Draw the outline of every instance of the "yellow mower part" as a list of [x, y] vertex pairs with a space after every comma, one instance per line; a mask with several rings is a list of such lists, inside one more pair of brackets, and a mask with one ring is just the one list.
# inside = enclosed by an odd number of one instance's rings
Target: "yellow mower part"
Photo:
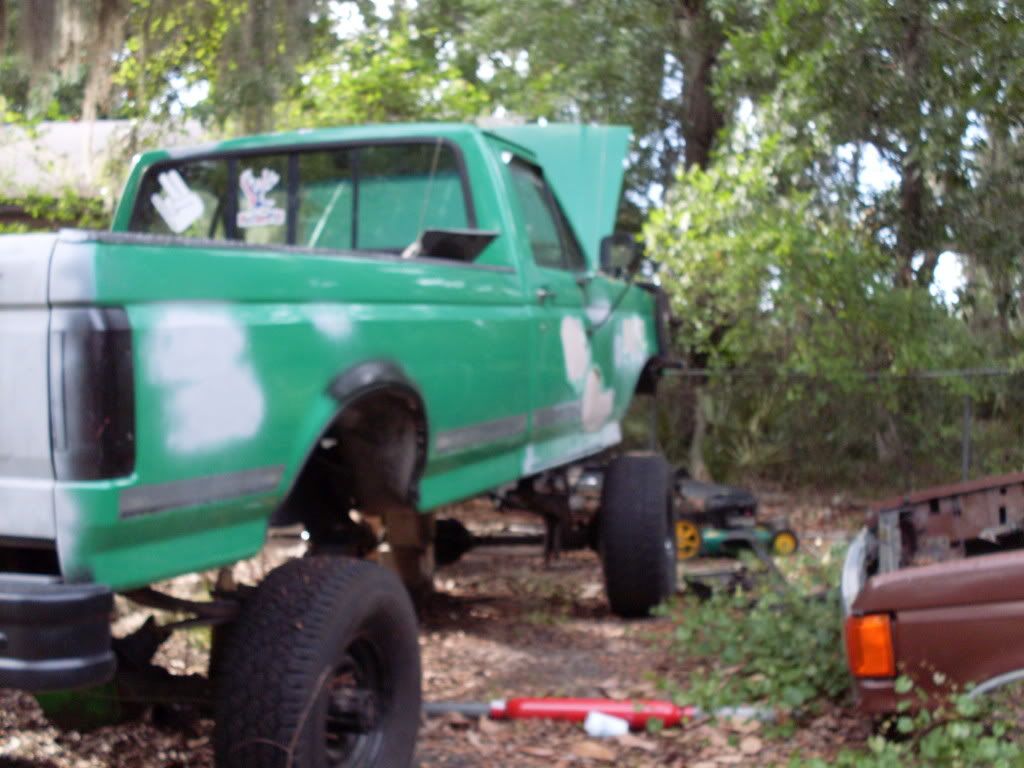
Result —
[[676, 520], [676, 534], [678, 559], [683, 560], [690, 559], [697, 556], [700, 552], [702, 541], [700, 530], [691, 520]]
[[775, 534], [772, 541], [772, 550], [775, 555], [783, 556], [792, 554], [797, 550], [799, 545], [797, 537], [795, 533], [789, 530], [783, 530]]

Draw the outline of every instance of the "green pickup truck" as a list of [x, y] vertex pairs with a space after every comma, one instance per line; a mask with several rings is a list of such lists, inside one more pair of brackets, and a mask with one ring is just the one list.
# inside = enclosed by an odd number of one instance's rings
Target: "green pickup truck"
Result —
[[[514, 126], [486, 130], [469, 125], [427, 124], [339, 128], [243, 138], [196, 148], [145, 153], [136, 160], [110, 230], [0, 237], [0, 686], [41, 692], [110, 684], [126, 650], [109, 628], [114, 594], [190, 616], [186, 626], [215, 625], [210, 681], [218, 765], [402, 766], [411, 760], [420, 714], [420, 674], [415, 615], [410, 597], [433, 577], [434, 509], [484, 492], [521, 493], [590, 535], [601, 554], [610, 604], [622, 616], [642, 616], [672, 591], [676, 572], [670, 472], [661, 456], [640, 453], [595, 460], [621, 441], [620, 423], [635, 392], [653, 394], [667, 354], [667, 304], [655, 286], [634, 282], [638, 257], [629, 239], [612, 234], [629, 142], [628, 128], [591, 126]], [[220, 588], [209, 601], [183, 601], [150, 586], [170, 577], [231, 564], [258, 552], [277, 526], [303, 526], [311, 554], [277, 568], [256, 588]], [[595, 490], [600, 501], [590, 515], [577, 496]]]

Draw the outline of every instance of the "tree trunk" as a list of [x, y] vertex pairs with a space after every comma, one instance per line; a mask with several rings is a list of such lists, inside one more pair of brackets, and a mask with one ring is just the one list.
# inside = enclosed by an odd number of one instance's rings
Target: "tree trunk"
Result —
[[724, 36], [720, 28], [708, 15], [705, 0], [681, 0], [675, 9], [680, 38], [679, 57], [683, 65], [684, 79], [681, 110], [683, 132], [685, 141], [684, 159], [686, 168], [696, 166], [706, 168], [709, 164], [714, 143], [718, 133], [724, 125], [724, 116], [714, 103], [711, 88], [715, 66], [724, 42]]
[[52, 73], [55, 63], [57, 8], [57, 0], [35, 0], [30, 13], [26, 13], [24, 7], [19, 15], [20, 34], [24, 59], [27, 63], [29, 82], [29, 109], [31, 113], [36, 114], [43, 112], [50, 101], [53, 91]]
[[[686, 169], [695, 166], [705, 169], [709, 166], [715, 141], [725, 122], [724, 116], [715, 104], [711, 88], [718, 57], [725, 40], [722, 30], [709, 16], [705, 0], [679, 0], [675, 10], [679, 39], [677, 55], [683, 66], [683, 88], [679, 112], [684, 140], [684, 161]], [[711, 480], [703, 455], [707, 429], [707, 407], [708, 397], [704, 383], [696, 383], [695, 390], [693, 416], [694, 428], [689, 451], [689, 469], [691, 476], [699, 480]], [[670, 180], [675, 169], [666, 169], [665, 177]]]
[[899, 258], [899, 283], [904, 286], [910, 286], [914, 281], [914, 260], [922, 245], [922, 231], [925, 189], [920, 165], [916, 161], [905, 159], [901, 166], [901, 174], [899, 194], [900, 207], [899, 212], [899, 227], [897, 235], [896, 251]]
[[137, 68], [135, 104], [135, 112], [141, 116], [147, 114], [149, 103], [147, 69], [150, 51], [150, 45], [152, 30], [154, 7], [154, 3], [147, 4], [145, 14], [139, 25], [139, 48], [137, 56]]
[[7, 53], [8, 33], [8, 18], [6, 0], [0, 0], [0, 57], [2, 57]]
[[[916, 143], [911, 143], [903, 157], [900, 170], [901, 174], [899, 196], [900, 205], [896, 249], [900, 262], [898, 266], [898, 278], [901, 285], [909, 286], [915, 282], [914, 261], [926, 243], [925, 227], [927, 187], [922, 168], [916, 155], [921, 149]], [[914, 0], [909, 6], [904, 16], [905, 25], [902, 43], [899, 54], [907, 91], [911, 96], [911, 102], [918, 92], [924, 52], [924, 21], [925, 7], [920, 0]]]
[[689, 452], [688, 469], [691, 477], [700, 481], [709, 482], [712, 478], [704, 458], [704, 447], [708, 424], [707, 417], [709, 398], [704, 384], [700, 384], [695, 388], [693, 409], [694, 427]]
[[271, 128], [271, 113], [275, 100], [274, 86], [276, 55], [271, 49], [270, 41], [269, 18], [272, 10], [268, 0], [249, 0], [249, 9], [243, 21], [243, 33], [244, 49], [241, 53], [242, 71], [248, 70], [242, 82], [242, 95], [241, 123], [244, 133], [261, 133]]
[[98, 0], [92, 40], [89, 46], [87, 62], [88, 74], [83, 95], [82, 112], [82, 119], [87, 122], [96, 120], [101, 110], [105, 112], [109, 110], [113, 69], [113, 56], [124, 40], [125, 13], [121, 5], [122, 0]]

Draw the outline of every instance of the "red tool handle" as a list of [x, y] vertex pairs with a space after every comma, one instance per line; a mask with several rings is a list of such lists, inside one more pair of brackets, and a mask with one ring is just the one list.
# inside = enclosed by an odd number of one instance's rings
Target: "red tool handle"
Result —
[[506, 701], [492, 702], [490, 712], [491, 719], [527, 719], [540, 718], [583, 722], [590, 712], [598, 712], [620, 718], [629, 722], [632, 729], [643, 729], [650, 720], [661, 720], [666, 727], [677, 726], [683, 719], [691, 719], [698, 714], [695, 707], [680, 707], [668, 701], [651, 700], [635, 701], [630, 700], [622, 701], [603, 699], [569, 698], [514, 698]]

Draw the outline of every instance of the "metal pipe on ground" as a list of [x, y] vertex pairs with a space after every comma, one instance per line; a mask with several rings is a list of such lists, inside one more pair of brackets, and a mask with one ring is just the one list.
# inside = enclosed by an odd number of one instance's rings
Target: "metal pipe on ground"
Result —
[[592, 698], [543, 698], [520, 697], [489, 702], [465, 702], [445, 701], [424, 703], [424, 713], [428, 716], [441, 716], [455, 714], [473, 718], [485, 717], [494, 720], [538, 719], [583, 722], [594, 712], [625, 720], [633, 730], [644, 730], [649, 722], [660, 721], [663, 727], [675, 727], [702, 717], [752, 719], [768, 722], [775, 721], [775, 713], [772, 709], [749, 706], [725, 707], [707, 712], [696, 706], [679, 706], [669, 701], [659, 700], [623, 700]]

